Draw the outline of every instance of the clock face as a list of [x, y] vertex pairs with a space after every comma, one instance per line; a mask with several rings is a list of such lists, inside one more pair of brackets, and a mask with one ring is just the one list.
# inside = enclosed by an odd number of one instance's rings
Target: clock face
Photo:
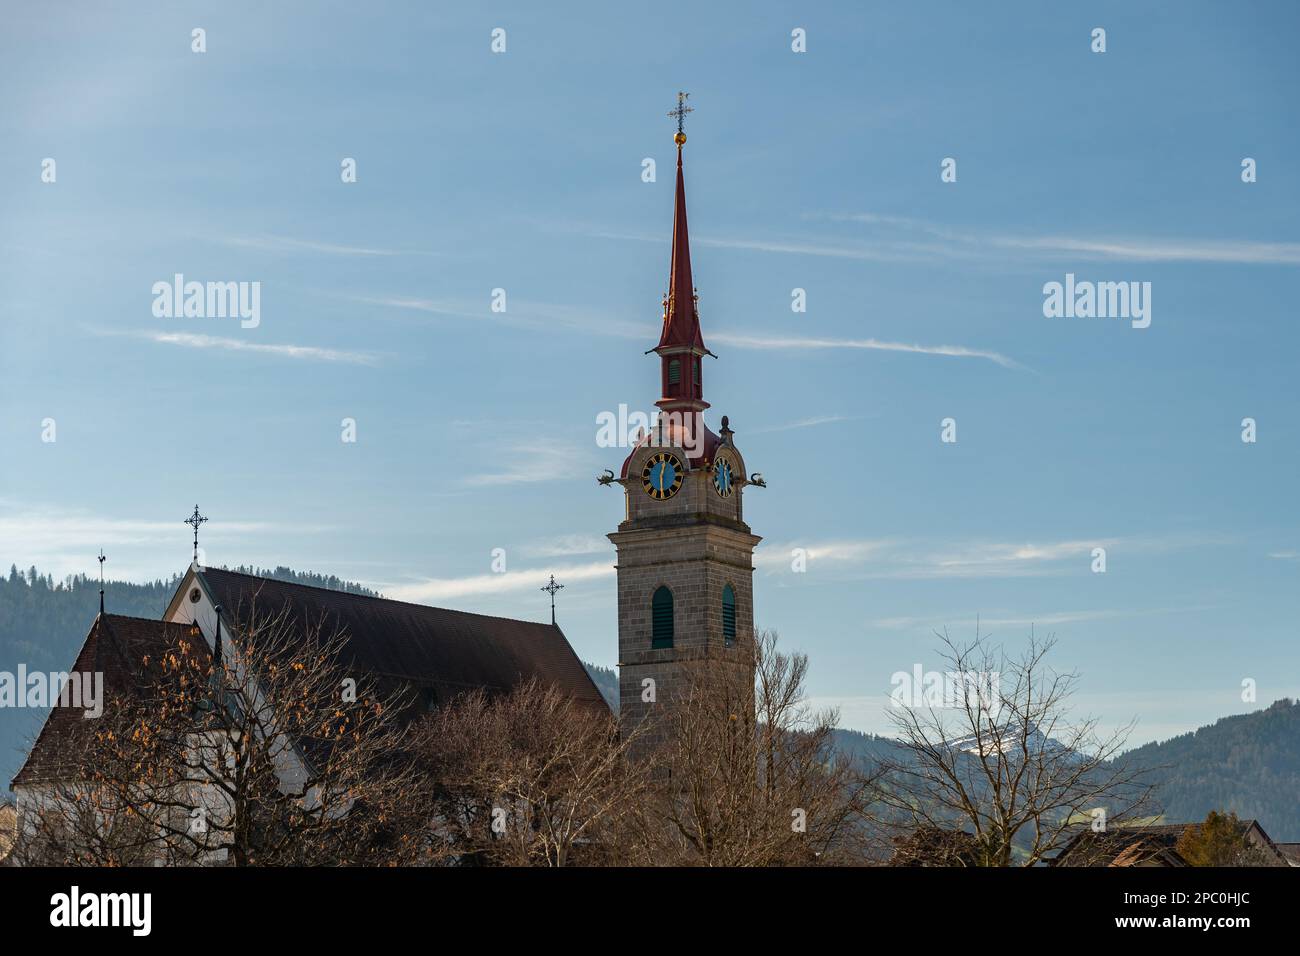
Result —
[[724, 498], [730, 497], [735, 488], [734, 479], [734, 470], [727, 457], [718, 457], [715, 461], [713, 468], [713, 485], [718, 495]]
[[681, 487], [684, 477], [684, 469], [680, 460], [671, 453], [657, 453], [648, 459], [642, 471], [642, 481], [645, 492], [658, 501], [673, 497]]

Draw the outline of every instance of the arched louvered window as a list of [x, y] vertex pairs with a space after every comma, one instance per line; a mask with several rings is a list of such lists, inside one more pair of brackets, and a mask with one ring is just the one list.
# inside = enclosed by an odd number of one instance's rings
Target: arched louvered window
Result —
[[668, 372], [668, 385], [676, 385], [680, 383], [681, 373], [680, 361], [676, 358], [669, 361]]
[[736, 612], [734, 588], [729, 584], [724, 586], [722, 594], [722, 627], [725, 644], [730, 645], [734, 643], [736, 634]]
[[697, 398], [702, 396], [702, 371], [700, 358], [696, 356], [694, 370], [694, 391]]
[[652, 648], [671, 648], [673, 644], [673, 594], [666, 586], [660, 586], [654, 593], [652, 601]]

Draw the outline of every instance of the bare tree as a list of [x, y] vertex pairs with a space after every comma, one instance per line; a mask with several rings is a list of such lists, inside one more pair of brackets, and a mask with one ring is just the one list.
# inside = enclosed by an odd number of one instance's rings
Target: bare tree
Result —
[[814, 711], [807, 703], [804, 687], [809, 663], [805, 655], [778, 652], [776, 632], [764, 631], [733, 649], [752, 658], [695, 660], [683, 673], [684, 690], [666, 703], [660, 730], [663, 742], [653, 757], [657, 781], [640, 846], [641, 862], [677, 865], [769, 866], [823, 863], [845, 864], [863, 862], [870, 781], [844, 755], [834, 752], [832, 735], [839, 716], [833, 709]]
[[617, 862], [642, 804], [648, 775], [648, 765], [628, 759], [638, 740], [635, 734], [620, 736], [616, 722], [607, 709], [571, 699], [553, 687], [530, 680], [505, 693], [490, 694], [481, 689], [463, 695], [428, 718], [421, 729], [421, 761], [429, 775], [432, 816], [438, 821], [428, 857], [433, 861], [466, 865], [561, 866]]
[[32, 852], [49, 862], [227, 863], [233, 865], [337, 864], [391, 862], [410, 858], [422, 840], [421, 821], [410, 818], [410, 797], [418, 778], [401, 713], [407, 701], [403, 687], [381, 692], [370, 678], [346, 668], [344, 633], [327, 631], [324, 622], [295, 622], [285, 612], [262, 614], [252, 605], [222, 632], [217, 659], [197, 631], [184, 630], [159, 656], [140, 659], [138, 685], [109, 699], [103, 716], [87, 725], [62, 756], [80, 767], [58, 783], [33, 827]]
[[1145, 770], [1128, 767], [1120, 756], [1133, 723], [1107, 735], [1099, 733], [1097, 718], [1070, 719], [1070, 703], [1079, 675], [1050, 669], [1045, 660], [1056, 641], [1031, 636], [1022, 652], [1011, 655], [977, 632], [974, 640], [963, 645], [939, 633], [946, 670], [918, 706], [897, 706], [890, 713], [901, 738], [901, 756], [884, 761], [878, 797], [896, 822], [919, 832], [964, 831], [973, 837], [973, 854], [964, 858], [983, 866], [1035, 865], [1060, 848], [1084, 825], [1099, 830], [1120, 825], [1148, 810], [1152, 789]]
[[[24, 811], [10, 859], [13, 864], [21, 866], [67, 866], [110, 867], [151, 865], [157, 858], [161, 844], [157, 833], [146, 820], [117, 804], [108, 792], [83, 780], [57, 780], [46, 784], [41, 805]], [[68, 747], [77, 746], [77, 741], [68, 740]]]

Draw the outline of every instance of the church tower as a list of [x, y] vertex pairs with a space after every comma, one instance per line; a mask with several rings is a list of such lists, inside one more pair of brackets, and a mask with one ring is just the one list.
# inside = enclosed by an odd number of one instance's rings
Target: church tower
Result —
[[725, 415], [717, 435], [704, 422], [703, 359], [714, 355], [704, 345], [690, 258], [682, 154], [686, 139], [681, 127], [685, 95], [679, 93], [677, 145], [678, 150], [673, 233], [668, 291], [663, 301], [662, 331], [656, 348], [661, 380], [658, 415], [648, 434], [640, 436], [615, 481], [625, 489], [626, 518], [609, 537], [617, 551], [620, 716], [637, 724], [682, 689], [685, 670], [705, 660], [733, 661], [753, 673], [753, 550], [760, 540], [743, 520], [743, 499], [748, 473]]

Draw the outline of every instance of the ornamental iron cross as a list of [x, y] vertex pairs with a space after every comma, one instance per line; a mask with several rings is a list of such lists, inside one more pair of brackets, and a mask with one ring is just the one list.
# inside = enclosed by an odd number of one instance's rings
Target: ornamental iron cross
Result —
[[193, 536], [194, 560], [197, 561], [198, 551], [198, 534], [199, 526], [209, 520], [205, 517], [200, 515], [199, 508], [196, 504], [192, 515], [182, 523], [192, 526], [194, 537]]
[[677, 131], [680, 135], [684, 132], [683, 127], [684, 116], [689, 112], [693, 112], [693, 108], [686, 106], [685, 103], [690, 94], [685, 92], [680, 92], [677, 94], [678, 102], [677, 108], [667, 114], [671, 118], [676, 118], [677, 122]]
[[548, 592], [551, 597], [552, 623], [554, 626], [556, 622], [555, 609], [555, 593], [559, 590], [564, 588], [564, 585], [556, 583], [553, 573], [550, 577], [549, 584], [540, 588], [544, 592]]

